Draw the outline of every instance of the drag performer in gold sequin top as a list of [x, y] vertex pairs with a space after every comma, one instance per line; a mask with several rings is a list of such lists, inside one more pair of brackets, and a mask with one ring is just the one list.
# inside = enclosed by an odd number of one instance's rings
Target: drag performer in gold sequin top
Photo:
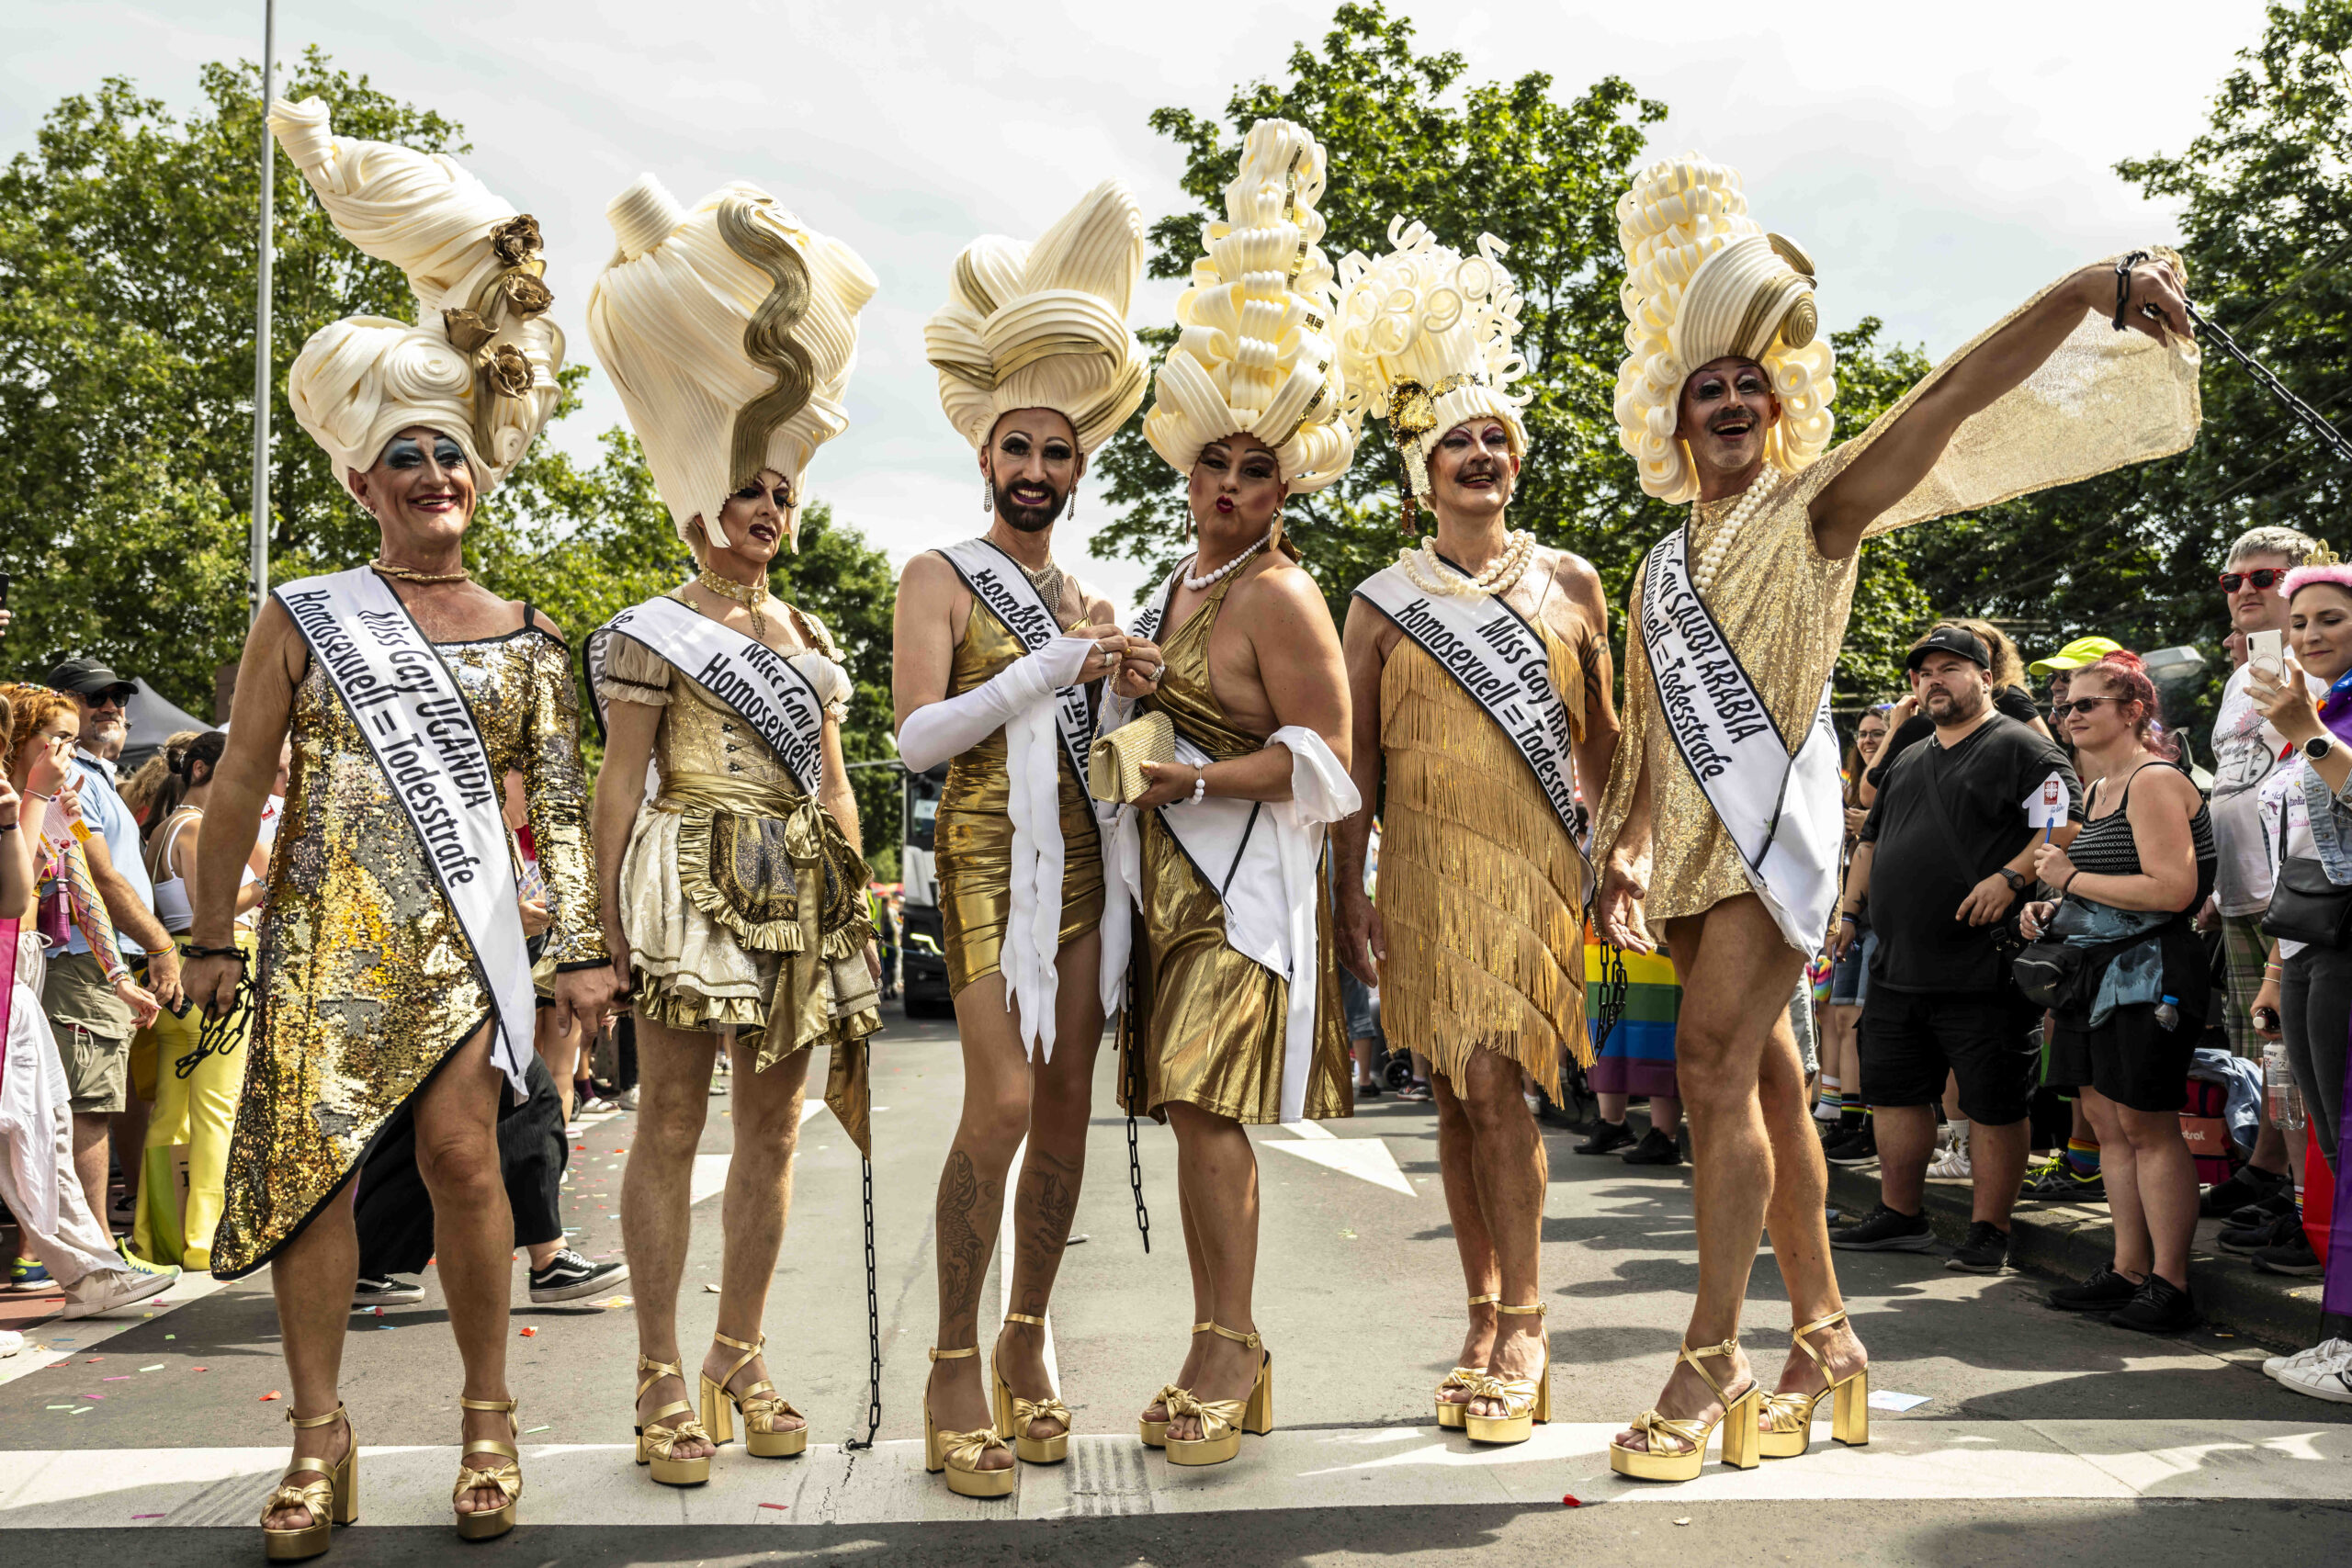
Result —
[[[1691, 156], [1650, 164], [1619, 203], [1630, 327], [1616, 402], [1622, 438], [1652, 496], [1693, 505], [1686, 529], [1656, 546], [1629, 602], [1627, 728], [1595, 832], [1603, 934], [1645, 952], [1660, 919], [1682, 988], [1677, 1035], [1678, 1075], [1694, 1142], [1701, 1292], [1659, 1402], [1611, 1444], [1612, 1466], [1637, 1478], [1694, 1477], [1718, 1410], [1757, 1426], [1766, 1456], [1803, 1453], [1815, 1402], [1836, 1387], [1838, 1438], [1867, 1440], [1865, 1354], [1844, 1318], [1823, 1218], [1824, 1168], [1786, 1008], [1834, 907], [1839, 820], [1833, 745], [1815, 716], [1842, 643], [1863, 537], [2169, 454], [2188, 445], [2198, 425], [2197, 361], [2174, 261], [2143, 253], [2083, 269], [2044, 290], [1939, 367], [1854, 441], [1827, 451], [1835, 388], [1814, 304], [1814, 264], [1800, 246], [1750, 220], [1737, 172]], [[1737, 1339], [1742, 1298], [1758, 1235], [1768, 1227], [1792, 1306], [1795, 1344], [1758, 1414]]]
[[[419, 1168], [435, 1205], [438, 1269], [464, 1369], [461, 1461], [452, 1501], [460, 1535], [483, 1540], [512, 1529], [523, 1486], [505, 1361], [514, 1235], [494, 1135], [501, 1106], [519, 1102], [531, 1003], [519, 908], [497, 786], [516, 769], [557, 919], [548, 935], [556, 1031], [599, 1026], [618, 987], [604, 945], [586, 842], [575, 693], [566, 649], [552, 622], [469, 581], [461, 544], [476, 505], [517, 463], [560, 398], [563, 339], [549, 321], [537, 227], [449, 159], [334, 135], [317, 101], [271, 106], [271, 128], [346, 240], [405, 270], [420, 304], [418, 325], [357, 316], [314, 333], [288, 375], [292, 412], [380, 532], [379, 553], [365, 569], [308, 581], [299, 625], [287, 597], [272, 597], [248, 637], [194, 877], [187, 993], [212, 1016], [232, 1009], [243, 958], [234, 945], [235, 897], [285, 741], [292, 742], [290, 780], [254, 968], [255, 1021], [211, 1258], [223, 1278], [270, 1265], [289, 1382], [296, 1461], [263, 1510], [266, 1550], [274, 1560], [316, 1555], [356, 1508], [356, 1443], [334, 1387], [357, 1257], [350, 1198], [362, 1153], [395, 1116], [413, 1119]], [[406, 746], [397, 795], [373, 747]], [[370, 717], [364, 734], [345, 694], [363, 693]]]

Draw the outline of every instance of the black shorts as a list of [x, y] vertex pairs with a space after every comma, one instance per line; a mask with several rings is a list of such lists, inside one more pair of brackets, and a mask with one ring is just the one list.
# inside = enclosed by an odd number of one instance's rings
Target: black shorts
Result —
[[1941, 1101], [1948, 1074], [1957, 1075], [1961, 1112], [1972, 1122], [2002, 1126], [2026, 1119], [2040, 1073], [2039, 1014], [2006, 985], [1995, 992], [1905, 992], [1874, 983], [1870, 988], [1860, 1025], [1860, 1094], [1868, 1105], [1895, 1107], [1931, 1105]]
[[2198, 1030], [2188, 1020], [2169, 1032], [2155, 1023], [2155, 1004], [2120, 1005], [2098, 1027], [2057, 1014], [2050, 1048], [2047, 1079], [2053, 1086], [2094, 1089], [2105, 1099], [2132, 1110], [2153, 1113], [2177, 1113], [2187, 1106], [2186, 1079], [2193, 1056]]

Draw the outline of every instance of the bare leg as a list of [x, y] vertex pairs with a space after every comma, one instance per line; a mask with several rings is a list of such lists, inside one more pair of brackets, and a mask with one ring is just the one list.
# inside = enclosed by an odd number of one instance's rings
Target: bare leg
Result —
[[[2099, 1138], [2101, 1146], [2101, 1169], [2115, 1240], [2114, 1271], [2136, 1282], [2143, 1280], [2155, 1263], [2148, 1217], [2143, 1207], [2137, 1150], [2121, 1122], [2123, 1110], [2086, 1085], [2078, 1090], [2077, 1102]], [[2185, 1285], [2185, 1272], [2173, 1282]], [[2177, 1139], [2177, 1121], [2175, 1117], [2175, 1134]]]
[[[1503, 1288], [1502, 1273], [1479, 1194], [1476, 1137], [1469, 1111], [1445, 1074], [1431, 1072], [1430, 1082], [1439, 1118], [1439, 1146], [1442, 1183], [1468, 1296], [1497, 1295]], [[1489, 1368], [1494, 1357], [1500, 1319], [1491, 1303], [1467, 1309], [1469, 1324], [1454, 1365], [1474, 1368]], [[1449, 1403], [1464, 1403], [1463, 1390], [1445, 1390]]]
[[1902, 1213], [1916, 1215], [1922, 1211], [1925, 1174], [1936, 1146], [1936, 1122], [1932, 1105], [1879, 1105], [1873, 1107], [1877, 1148], [1881, 1164], [1882, 1201]]
[[[1792, 1031], [1784, 1014], [1774, 1028], [1760, 1066], [1758, 1096], [1773, 1163], [1773, 1189], [1766, 1217], [1769, 1235], [1791, 1303], [1792, 1329], [1843, 1309], [1826, 1225], [1826, 1162], [1818, 1137], [1809, 1129], [1800, 1058]], [[1868, 1357], [1849, 1324], [1812, 1335], [1809, 1341], [1829, 1362], [1830, 1378], [1826, 1378], [1812, 1358], [1792, 1346], [1776, 1387], [1779, 1392], [1811, 1393], [1865, 1366]], [[1759, 1412], [1759, 1424], [1769, 1427], [1769, 1415]]]
[[[357, 1182], [351, 1180], [272, 1261], [270, 1280], [280, 1325], [281, 1349], [293, 1392], [289, 1413], [303, 1419], [323, 1415], [336, 1408], [340, 1362], [358, 1269], [358, 1250], [352, 1202]], [[293, 1448], [334, 1463], [347, 1452], [352, 1439], [346, 1421], [330, 1427], [292, 1432]], [[306, 1507], [275, 1509], [264, 1522], [272, 1529], [301, 1529], [315, 1522]], [[305, 1470], [286, 1478], [297, 1483], [322, 1478], [320, 1472]]]
[[[1197, 1239], [1213, 1294], [1208, 1320], [1241, 1335], [1256, 1333], [1252, 1306], [1259, 1222], [1258, 1172], [1253, 1151], [1240, 1124], [1183, 1102], [1171, 1102], [1166, 1108], [1179, 1144], [1179, 1185], [1188, 1190], [1196, 1224], [1187, 1226], [1188, 1247]], [[1215, 1334], [1195, 1336], [1199, 1369], [1190, 1388], [1204, 1403], [1249, 1398], [1262, 1353]], [[1168, 1428], [1170, 1438], [1192, 1440], [1204, 1436], [1197, 1416], [1173, 1417]]]
[[1650, 1102], [1650, 1112], [1653, 1127], [1668, 1137], [1677, 1136], [1682, 1122], [1681, 1100], [1677, 1097], [1652, 1095]]
[[1972, 1122], [1969, 1139], [1973, 1189], [1973, 1220], [1991, 1223], [2007, 1232], [2030, 1155], [2030, 1119], [2022, 1119], [1998, 1126]]
[[1351, 1049], [1356, 1071], [1355, 1084], [1358, 1091], [1375, 1087], [1373, 1077], [1376, 1041], [1374, 1036], [1355, 1036], [1351, 1041]]
[[[707, 1111], [708, 1091], [718, 1037], [709, 1032], [679, 1031], [641, 1017], [636, 1025], [640, 1077], [637, 1129], [623, 1177], [621, 1219], [625, 1247], [630, 1268], [640, 1355], [659, 1362], [682, 1366], [677, 1336], [677, 1300], [692, 1222], [691, 1170]], [[652, 1384], [638, 1401], [636, 1423], [642, 1426], [651, 1412], [672, 1404], [692, 1403], [694, 1392], [682, 1377], [665, 1376]], [[703, 1438], [684, 1438], [673, 1444], [673, 1456], [684, 1461], [708, 1456], [716, 1447]], [[685, 1417], [664, 1419], [665, 1427]]]
[[1601, 1092], [1596, 1094], [1598, 1113], [1601, 1120], [1615, 1123], [1621, 1123], [1624, 1121], [1629, 1102], [1629, 1096], [1625, 1094]]
[[[733, 1094], [730, 1106], [733, 1139], [721, 1213], [724, 1248], [717, 1331], [751, 1345], [760, 1342], [767, 1298], [786, 1228], [791, 1198], [792, 1168], [811, 1052], [801, 1049], [763, 1071], [757, 1070], [758, 1036], [740, 1032], [731, 1046]], [[713, 1339], [700, 1371], [717, 1382], [742, 1354]], [[739, 1393], [770, 1378], [763, 1357], [755, 1355], [727, 1383]], [[768, 1425], [771, 1431], [786, 1431], [807, 1427], [804, 1418], [778, 1414]]]
[[72, 1117], [74, 1164], [86, 1202], [101, 1226], [109, 1228], [109, 1116], [103, 1113], [74, 1112]]
[[[1178, 1191], [1180, 1216], [1193, 1286], [1193, 1324], [1215, 1321], [1215, 1299], [1207, 1266], [1206, 1241], [1200, 1235], [1189, 1188], [1180, 1178]], [[1188, 1335], [1187, 1351], [1172, 1385], [1191, 1389], [1200, 1375], [1205, 1338], [1213, 1337], [1204, 1331]], [[1162, 1422], [1168, 1419], [1165, 1404], [1157, 1398], [1140, 1413], [1142, 1420]]]
[[[1460, 1106], [1468, 1128], [1477, 1202], [1494, 1264], [1501, 1304], [1522, 1306], [1541, 1303], [1539, 1273], [1542, 1213], [1547, 1172], [1544, 1145], [1519, 1089], [1519, 1064], [1498, 1052], [1482, 1049], [1472, 1052], [1464, 1069]], [[1498, 1314], [1498, 1327], [1487, 1367], [1492, 1375], [1507, 1380], [1536, 1378], [1544, 1364], [1545, 1321], [1542, 1314]], [[1484, 1416], [1508, 1414], [1499, 1399], [1472, 1400], [1467, 1413]]]

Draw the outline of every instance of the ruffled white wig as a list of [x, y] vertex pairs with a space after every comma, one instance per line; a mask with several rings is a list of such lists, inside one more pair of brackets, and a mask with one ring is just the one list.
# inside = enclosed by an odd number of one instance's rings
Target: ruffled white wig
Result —
[[809, 231], [763, 190], [738, 181], [684, 209], [649, 174], [607, 204], [618, 248], [591, 289], [588, 330], [601, 364], [613, 378], [680, 537], [692, 543], [691, 524], [698, 515], [712, 544], [729, 546], [718, 521], [725, 500], [768, 468], [790, 481], [794, 502], [785, 521], [795, 551], [805, 471], [816, 449], [848, 428], [842, 399], [855, 361], [859, 312], [878, 288], [873, 273], [845, 243]]
[[1513, 345], [1521, 298], [1502, 262], [1504, 244], [1489, 233], [1478, 236], [1476, 254], [1466, 257], [1439, 243], [1423, 224], [1396, 217], [1389, 224], [1390, 252], [1375, 261], [1352, 252], [1340, 262], [1340, 344], [1345, 409], [1354, 429], [1368, 416], [1387, 419], [1403, 460], [1408, 527], [1414, 502], [1429, 493], [1427, 457], [1446, 433], [1472, 419], [1493, 416], [1505, 423], [1513, 453], [1524, 457], [1527, 436], [1520, 412], [1531, 395], [1511, 389], [1527, 367]]
[[1206, 444], [1247, 433], [1272, 448], [1290, 494], [1318, 491], [1343, 474], [1353, 456], [1355, 432], [1341, 415], [1343, 380], [1329, 326], [1334, 317], [1332, 267], [1318, 243], [1327, 225], [1316, 208], [1326, 185], [1326, 152], [1304, 128], [1288, 121], [1268, 118], [1254, 123], [1244, 139], [1238, 175], [1225, 190], [1226, 221], [1203, 224], [1204, 254], [1175, 310], [1182, 334], [1157, 375], [1155, 404], [1145, 423], [1146, 438], [1178, 471], [1190, 474]]
[[1642, 484], [1648, 494], [1674, 503], [1696, 498], [1699, 484], [1685, 444], [1676, 434], [1681, 389], [1690, 373], [1717, 358], [1735, 355], [1761, 365], [1781, 404], [1781, 417], [1766, 434], [1767, 464], [1792, 475], [1822, 455], [1833, 434], [1834, 355], [1817, 332], [1812, 261], [1793, 242], [1765, 232], [1749, 216], [1739, 174], [1693, 154], [1659, 160], [1642, 170], [1617, 206], [1627, 273], [1621, 293], [1629, 354], [1621, 365], [1614, 402], [1621, 443], [1638, 461]]
[[458, 441], [474, 468], [477, 494], [489, 494], [512, 470], [556, 408], [564, 337], [549, 317], [538, 228], [449, 157], [334, 135], [322, 100], [273, 103], [268, 124], [344, 237], [365, 253], [405, 271], [419, 307], [415, 324], [371, 316], [345, 317], [311, 335], [288, 373], [288, 400], [298, 422], [332, 459], [338, 480], [372, 468], [389, 440], [403, 427], [426, 425]]
[[1070, 420], [1081, 453], [1091, 452], [1132, 414], [1146, 392], [1146, 355], [1125, 322], [1131, 297], [1144, 265], [1144, 227], [1140, 209], [1124, 183], [1114, 179], [1095, 187], [1034, 243], [991, 235], [976, 240], [956, 257], [946, 302], [924, 325], [926, 358], [938, 370], [941, 402], [951, 423], [977, 450], [986, 446], [1001, 415], [1018, 409], [1051, 408]]

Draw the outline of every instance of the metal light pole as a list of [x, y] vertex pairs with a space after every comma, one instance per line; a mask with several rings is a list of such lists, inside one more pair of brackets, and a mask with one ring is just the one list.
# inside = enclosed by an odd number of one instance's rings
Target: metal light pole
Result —
[[266, 118], [274, 95], [275, 0], [265, 0], [265, 38], [263, 74], [259, 217], [250, 557], [253, 615], [257, 618], [268, 593], [270, 406], [273, 388], [272, 343], [272, 299], [274, 141]]

